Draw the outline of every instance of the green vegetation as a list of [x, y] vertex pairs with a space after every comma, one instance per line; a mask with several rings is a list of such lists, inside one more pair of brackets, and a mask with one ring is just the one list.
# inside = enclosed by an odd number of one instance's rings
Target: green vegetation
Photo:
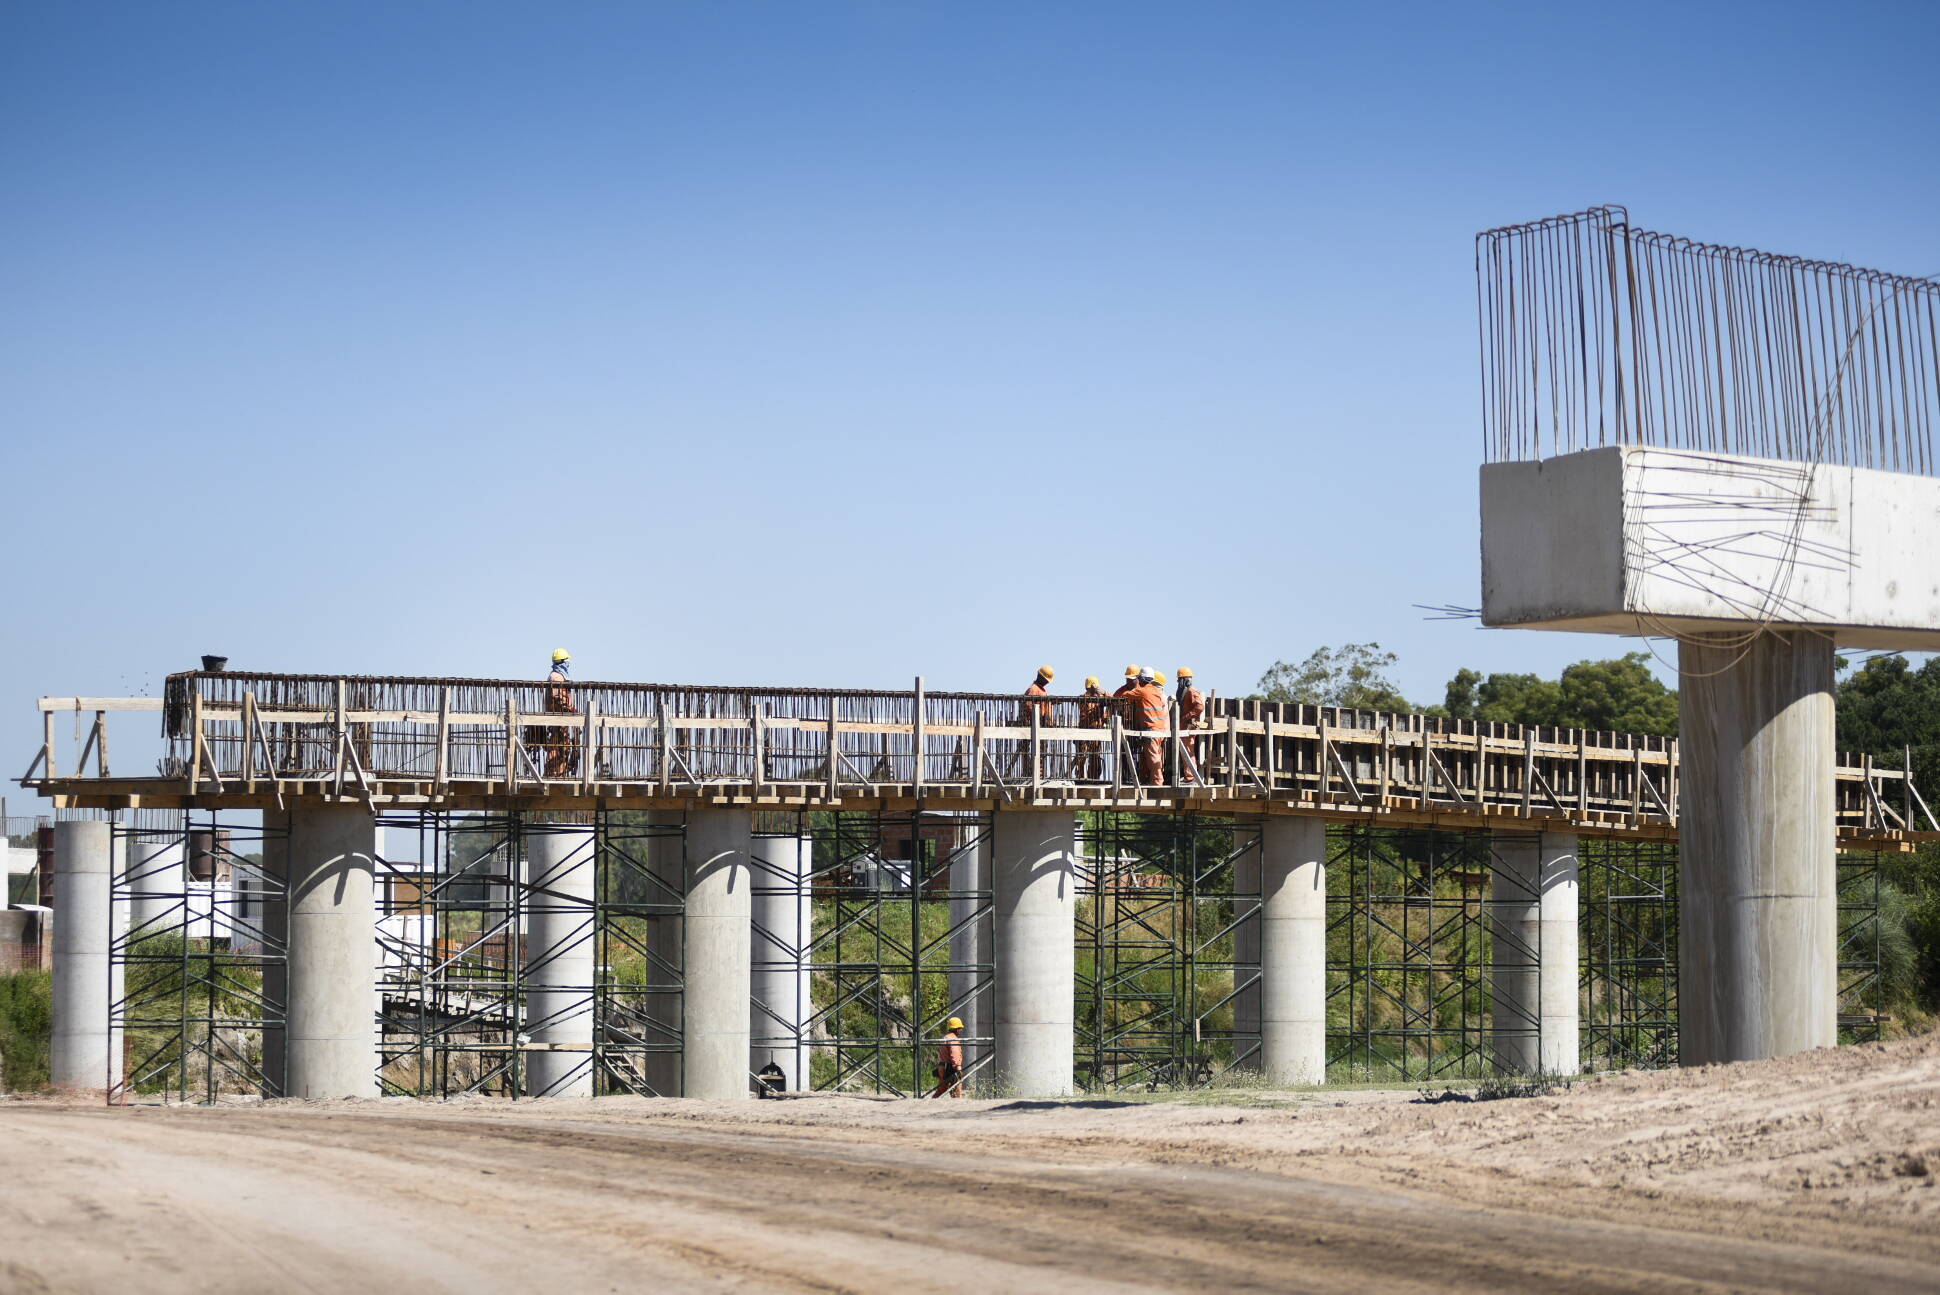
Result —
[[35, 1091], [45, 1086], [49, 1080], [52, 1017], [51, 1006], [52, 973], [42, 970], [30, 970], [0, 975], [0, 1087], [12, 1091]]

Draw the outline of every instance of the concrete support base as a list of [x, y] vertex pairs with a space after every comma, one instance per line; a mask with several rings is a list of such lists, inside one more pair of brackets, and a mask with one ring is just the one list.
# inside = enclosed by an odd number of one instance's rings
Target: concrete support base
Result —
[[751, 911], [752, 907], [751, 812], [744, 809], [698, 809], [687, 815], [687, 895], [684, 926], [683, 1092], [689, 1098], [744, 1099], [750, 1096]]
[[1729, 640], [1680, 644], [1681, 836], [1679, 878], [1679, 981], [1680, 1061], [1685, 1065], [1767, 1058], [1837, 1043], [1837, 927], [1834, 759], [1833, 644], [1817, 633], [1763, 633], [1746, 645]]
[[54, 1087], [69, 1089], [113, 1088], [121, 1083], [123, 1065], [118, 1033], [110, 1028], [111, 1009], [121, 996], [121, 977], [110, 953], [114, 935], [113, 892], [116, 853], [111, 824], [105, 821], [59, 821], [54, 827], [54, 930], [50, 1078]]
[[535, 1046], [525, 1053], [525, 1088], [539, 1096], [589, 1097], [593, 1095], [592, 1045], [594, 1040], [593, 982], [595, 975], [595, 929], [593, 905], [596, 890], [597, 846], [594, 828], [547, 825], [526, 835], [528, 921], [524, 973], [526, 992], [524, 1032]]
[[812, 840], [790, 836], [753, 838], [752, 982], [754, 1015], [750, 1065], [756, 1072], [771, 1062], [783, 1069], [787, 1089], [798, 1092], [808, 1087], [808, 1051], [804, 1031], [810, 1015], [810, 977], [803, 965], [811, 929], [808, 882], [812, 868]]
[[1579, 873], [1576, 837], [1570, 833], [1501, 833], [1492, 841], [1495, 858], [1489, 915], [1493, 938], [1492, 1011], [1492, 1048], [1498, 1069], [1517, 1074], [1575, 1075], [1580, 1069]]
[[995, 810], [992, 857], [994, 899], [995, 1079], [1000, 1088], [1024, 1097], [1060, 1097], [1073, 1092], [1077, 827], [1070, 810]]
[[376, 924], [373, 897], [377, 826], [371, 814], [360, 806], [299, 809], [290, 813], [288, 927], [287, 1095], [302, 1098], [374, 1097], [378, 1094], [377, 1063]]
[[1319, 1085], [1326, 1080], [1326, 821], [1317, 818], [1270, 816], [1263, 822], [1260, 863], [1261, 883], [1261, 915], [1259, 928], [1261, 1068], [1268, 1083], [1278, 1086]]

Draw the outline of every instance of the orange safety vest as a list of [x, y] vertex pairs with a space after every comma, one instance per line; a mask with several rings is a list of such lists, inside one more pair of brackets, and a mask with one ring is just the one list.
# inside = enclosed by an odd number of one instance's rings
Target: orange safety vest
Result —
[[1165, 730], [1168, 722], [1168, 704], [1163, 690], [1153, 682], [1135, 688], [1129, 696], [1134, 705], [1132, 728], [1139, 731]]
[[1204, 693], [1195, 687], [1190, 687], [1179, 693], [1180, 723], [1182, 728], [1194, 727], [1204, 714], [1206, 707]]

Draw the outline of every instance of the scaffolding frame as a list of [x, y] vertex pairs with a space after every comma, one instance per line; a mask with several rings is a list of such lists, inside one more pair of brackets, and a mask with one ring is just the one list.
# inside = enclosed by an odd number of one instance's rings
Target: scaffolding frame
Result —
[[1678, 854], [1673, 843], [1586, 838], [1579, 842], [1579, 953], [1581, 978], [1580, 1063], [1583, 1070], [1593, 1072], [1635, 1068], [1654, 1069], [1678, 1064], [1677, 1008], [1678, 956], [1677, 944]]
[[1259, 1062], [1259, 965], [1261, 822], [1190, 814], [1163, 816], [1102, 812], [1081, 816], [1081, 859], [1077, 884], [1076, 1078], [1086, 1091], [1204, 1086], [1233, 1070], [1255, 1070]]
[[[215, 811], [137, 810], [113, 821], [112, 842], [109, 1038], [122, 1051], [119, 1079], [108, 1088], [109, 1104], [213, 1102], [235, 1095], [279, 1096], [283, 1064], [287, 946], [267, 914], [286, 902], [285, 880], [264, 866], [265, 847], [279, 832]], [[205, 881], [193, 876], [198, 861], [210, 875]]]
[[[518, 1098], [535, 1094], [529, 1078], [531, 973], [559, 955], [562, 945], [534, 951], [527, 940], [531, 916], [545, 906], [563, 901], [582, 911], [594, 949], [595, 976], [589, 985], [548, 986], [549, 1019], [586, 1010], [593, 1016], [592, 1043], [586, 1059], [596, 1094], [678, 1095], [683, 960], [678, 920], [684, 912], [685, 826], [635, 812], [557, 812], [501, 815], [428, 812], [379, 816], [380, 828], [414, 835], [419, 845], [409, 858], [379, 852], [380, 1079], [387, 1094], [448, 1097], [476, 1092]], [[592, 831], [592, 903], [555, 896], [530, 883], [528, 843], [542, 834]], [[674, 919], [662, 927], [664, 941], [649, 934], [659, 919]]]
[[[1327, 1058], [1329, 1079], [1414, 1081], [1483, 1077], [1497, 1072], [1500, 1045], [1511, 1036], [1534, 1037], [1540, 1024], [1529, 1015], [1498, 1021], [1497, 971], [1523, 972], [1540, 962], [1540, 927], [1534, 941], [1509, 933], [1508, 910], [1524, 908], [1536, 895], [1527, 880], [1504, 866], [1495, 843], [1535, 835], [1338, 825], [1328, 829], [1328, 991]], [[1500, 961], [1502, 951], [1514, 952], [1515, 962]]]
[[[808, 1054], [812, 1089], [920, 1096], [935, 1088], [932, 1070], [947, 1018], [979, 1019], [971, 1004], [983, 1004], [986, 1027], [994, 1020], [993, 969], [990, 953], [993, 898], [989, 877], [990, 814], [918, 809], [901, 812], [812, 812], [795, 816], [795, 833], [811, 840], [812, 862], [805, 881], [810, 896], [812, 933], [805, 947], [813, 1008], [799, 1044]], [[993, 1032], [987, 1027], [963, 1033], [964, 1085], [973, 1090], [988, 1073], [994, 1050]]]

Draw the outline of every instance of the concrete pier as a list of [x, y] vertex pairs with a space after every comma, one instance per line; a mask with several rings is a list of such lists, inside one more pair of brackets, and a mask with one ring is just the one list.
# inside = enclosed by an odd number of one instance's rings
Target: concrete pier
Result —
[[751, 1011], [751, 812], [745, 809], [706, 808], [690, 811], [687, 824], [687, 894], [684, 925], [683, 1093], [688, 1097], [712, 1099], [747, 1098], [750, 1094], [749, 1070]]
[[1263, 821], [1260, 856], [1261, 908], [1259, 928], [1261, 1068], [1268, 1083], [1278, 1086], [1322, 1084], [1326, 1076], [1326, 949], [1327, 897], [1325, 821], [1319, 818], [1270, 816]]
[[533, 1046], [525, 1052], [524, 1089], [532, 1095], [582, 1097], [593, 1096], [592, 1046], [594, 1039], [595, 920], [593, 906], [596, 892], [597, 844], [593, 826], [538, 825], [524, 836], [528, 885], [524, 977], [526, 989], [523, 1032]]
[[[963, 1039], [989, 1039], [992, 1030], [991, 987], [986, 979], [980, 986], [978, 966], [990, 964], [992, 944], [992, 910], [987, 893], [990, 888], [990, 832], [984, 829], [970, 828], [976, 834], [959, 847], [949, 863], [952, 892], [980, 892], [954, 895], [948, 902], [951, 929], [949, 959], [955, 969], [949, 972], [948, 993], [954, 1012], [964, 1021]], [[966, 1070], [975, 1066], [991, 1047], [987, 1043], [966, 1042], [963, 1049]]]
[[290, 814], [288, 926], [287, 1096], [307, 1098], [375, 1097], [378, 1093], [375, 911], [373, 897], [377, 826], [371, 814], [361, 806], [296, 809]]
[[187, 880], [183, 839], [176, 833], [144, 833], [124, 838], [127, 865], [123, 892], [128, 896], [127, 923], [132, 938], [139, 939], [187, 924]]
[[1060, 1097], [1073, 1092], [1077, 824], [1069, 810], [999, 810], [993, 814], [992, 875], [994, 895], [995, 1081], [1001, 1089], [1021, 1097]]
[[116, 851], [111, 824], [105, 821], [70, 821], [54, 824], [54, 932], [50, 1077], [55, 1088], [108, 1089], [121, 1083], [122, 1056], [117, 1033], [110, 1029], [111, 1006], [121, 995], [119, 968], [110, 954], [113, 937], [113, 881]]
[[1680, 643], [1681, 842], [1679, 857], [1679, 981], [1680, 1061], [1686, 1065], [1766, 1058], [1834, 1044], [1837, 1038], [1837, 919], [1834, 790], [1835, 745], [1832, 641], [1811, 632], [1764, 632], [1746, 645], [1734, 639]]
[[1579, 872], [1576, 836], [1565, 833], [1498, 833], [1491, 843], [1496, 862], [1491, 878], [1490, 922], [1492, 933], [1492, 1049], [1498, 1069], [1515, 1074], [1575, 1075], [1580, 1070], [1579, 909]]
[[686, 893], [685, 814], [678, 810], [647, 811], [647, 823], [652, 833], [644, 844], [651, 882], [648, 901], [656, 906], [671, 905], [675, 911], [647, 916], [645, 924], [648, 955], [647, 980], [642, 1034], [647, 1044], [660, 1050], [644, 1054], [641, 1069], [647, 1085], [655, 1095], [670, 1097], [682, 1096], [683, 943], [683, 916], [679, 909]]
[[808, 1088], [808, 1051], [804, 1035], [810, 1015], [810, 976], [803, 964], [811, 934], [811, 903], [807, 888], [812, 868], [812, 842], [809, 838], [765, 836], [751, 840], [754, 859], [751, 944], [753, 1013], [750, 1068], [757, 1071], [772, 1061], [785, 1072], [787, 1089], [797, 1091]]

